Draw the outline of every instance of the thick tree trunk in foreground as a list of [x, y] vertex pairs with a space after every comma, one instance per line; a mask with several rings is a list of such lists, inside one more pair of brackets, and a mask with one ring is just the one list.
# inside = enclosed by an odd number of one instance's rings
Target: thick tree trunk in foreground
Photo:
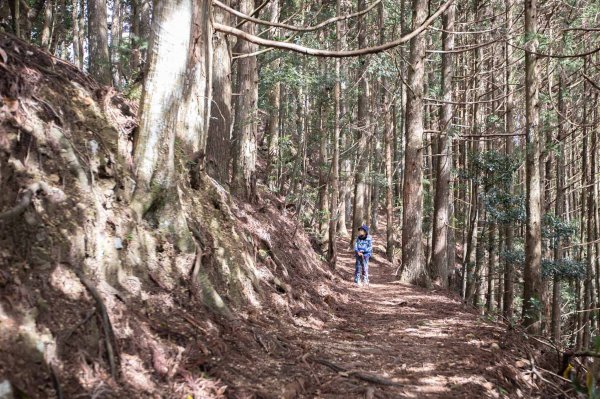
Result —
[[[419, 35], [410, 40], [410, 48], [408, 80], [408, 102], [406, 116], [407, 127], [406, 132], [405, 167], [403, 189], [402, 261], [400, 277], [404, 281], [423, 286], [430, 286], [430, 281], [425, 269], [422, 238], [423, 189], [422, 185], [423, 167], [422, 163], [423, 141], [423, 102], [425, 47], [425, 35]], [[428, 8], [428, 0], [413, 0], [413, 30], [421, 25], [427, 16]]]
[[112, 85], [111, 64], [109, 54], [107, 15], [106, 0], [90, 0], [88, 3], [88, 33], [89, 55], [89, 71], [91, 76], [100, 83], [106, 85]]
[[[443, 287], [448, 287], [448, 270], [449, 264], [448, 237], [449, 225], [451, 165], [452, 161], [451, 128], [453, 112], [451, 101], [452, 97], [453, 58], [451, 53], [444, 53], [442, 57], [442, 97], [445, 102], [441, 107], [440, 126], [441, 132], [438, 149], [439, 158], [436, 164], [436, 186], [434, 202], [433, 232], [432, 241], [433, 246], [432, 263], [433, 279], [437, 280]], [[454, 34], [448, 33], [454, 30], [455, 6], [453, 4], [443, 16], [443, 26], [445, 31], [442, 35], [443, 51], [451, 51], [454, 47]]]
[[[255, 56], [238, 59], [237, 82], [237, 90], [238, 95], [236, 99], [234, 131], [235, 148], [233, 162], [233, 173], [231, 187], [233, 193], [248, 202], [254, 202], [256, 195], [256, 167], [257, 129], [258, 117], [257, 113], [258, 101], [258, 85], [257, 60]], [[236, 53], [249, 54], [257, 51], [258, 46], [240, 39], [236, 48]], [[240, 0], [240, 11], [248, 16], [253, 11], [254, 5], [253, 0]], [[255, 28], [253, 24], [245, 23], [242, 29], [249, 34], [255, 34]]]
[[525, 32], [528, 40], [525, 59], [526, 67], [526, 136], [527, 140], [526, 153], [526, 216], [527, 214], [525, 245], [525, 259], [523, 305], [523, 324], [533, 332], [539, 332], [541, 327], [542, 309], [541, 254], [541, 206], [540, 153], [541, 149], [539, 129], [538, 76], [537, 57], [534, 53], [537, 49], [537, 22], [536, 0], [525, 0]]
[[[145, 217], [154, 222], [159, 229], [167, 231], [176, 236], [178, 246], [183, 249], [189, 246], [189, 240], [179, 238], [188, 231], [176, 188], [175, 169], [176, 156], [183, 148], [184, 154], [202, 148], [202, 137], [207, 122], [208, 108], [195, 101], [189, 101], [189, 97], [199, 95], [198, 88], [209, 86], [204, 70], [189, 70], [193, 59], [194, 68], [204, 68], [211, 58], [203, 58], [210, 48], [200, 32], [208, 33], [209, 23], [198, 24], [192, 30], [192, 20], [200, 21], [207, 17], [208, 5], [199, 6], [191, 0], [164, 0], [157, 3], [149, 54], [149, 65], [140, 106], [140, 129], [134, 147], [134, 159], [136, 167], [136, 188], [131, 206], [137, 218]], [[198, 81], [202, 76], [207, 80], [204, 84]], [[175, 147], [176, 134], [179, 138], [178, 148]]]

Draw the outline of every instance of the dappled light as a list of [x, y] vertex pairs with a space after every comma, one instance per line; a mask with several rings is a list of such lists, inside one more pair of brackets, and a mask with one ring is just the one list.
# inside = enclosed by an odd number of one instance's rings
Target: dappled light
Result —
[[595, 0], [318, 0], [0, 0], [0, 399], [134, 398], [205, 399], [321, 399], [600, 398], [600, 63], [600, 8]]

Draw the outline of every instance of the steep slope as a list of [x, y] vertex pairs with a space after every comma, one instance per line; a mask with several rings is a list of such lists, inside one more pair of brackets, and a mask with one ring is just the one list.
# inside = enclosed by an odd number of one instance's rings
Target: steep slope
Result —
[[521, 357], [529, 358], [516, 334], [506, 336], [502, 326], [488, 323], [443, 292], [426, 291], [395, 283], [392, 266], [383, 261], [382, 248], [378, 248], [372, 265], [373, 283], [368, 290], [352, 287], [352, 257], [341, 240], [341, 267], [333, 274], [312, 248], [306, 233], [277, 197], [263, 192], [257, 207], [238, 202], [210, 177], [202, 174], [195, 190], [181, 184], [180, 194], [197, 249], [188, 253], [177, 251], [168, 235], [160, 232], [151, 216], [137, 223], [128, 208], [133, 185], [131, 153], [136, 127], [136, 105], [95, 82], [72, 66], [12, 37], [0, 35], [0, 208], [0, 395], [9, 389], [14, 397], [176, 398], [387, 397], [534, 397], [539, 386], [523, 377], [515, 366]]
[[29, 397], [73, 396], [84, 391], [97, 396], [134, 397], [141, 394], [165, 398], [187, 394], [221, 396], [224, 386], [209, 376], [216, 351], [227, 345], [219, 335], [264, 309], [285, 319], [301, 311], [325, 315], [324, 289], [318, 287], [331, 275], [316, 255], [301, 227], [287, 216], [276, 198], [265, 196], [258, 208], [239, 205], [211, 178], [203, 174], [197, 190], [180, 188], [187, 217], [197, 248], [192, 253], [178, 253], [166, 235], [159, 233], [151, 217], [136, 224], [127, 206], [134, 185], [130, 155], [136, 127], [136, 106], [116, 93], [95, 83], [73, 66], [15, 38], [1, 34], [0, 107], [0, 323], [0, 378], [9, 380], [14, 392], [24, 392]]

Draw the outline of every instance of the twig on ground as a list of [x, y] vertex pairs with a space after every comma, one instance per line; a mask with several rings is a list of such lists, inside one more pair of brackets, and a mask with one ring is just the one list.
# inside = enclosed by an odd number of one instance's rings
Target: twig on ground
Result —
[[352, 377], [368, 382], [389, 386], [402, 386], [402, 384], [396, 382], [386, 378], [373, 374], [361, 372], [353, 370], [349, 370], [343, 367], [337, 365], [327, 360], [323, 359], [317, 358], [311, 356], [306, 358], [308, 360], [326, 366], [335, 371], [346, 375]]
[[201, 331], [205, 334], [207, 334], [207, 333], [206, 329], [201, 326], [197, 321], [187, 314], [185, 313], [181, 313], [181, 316], [193, 326], [200, 330]]

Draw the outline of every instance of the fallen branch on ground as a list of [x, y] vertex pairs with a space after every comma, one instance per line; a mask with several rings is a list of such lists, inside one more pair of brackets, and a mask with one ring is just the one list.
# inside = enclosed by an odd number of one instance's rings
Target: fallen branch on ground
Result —
[[353, 370], [349, 370], [345, 368], [335, 364], [327, 360], [313, 357], [309, 356], [306, 360], [326, 366], [335, 371], [342, 374], [347, 376], [356, 378], [364, 381], [378, 384], [388, 386], [402, 386], [402, 384], [396, 382], [386, 378], [373, 374], [361, 372]]

